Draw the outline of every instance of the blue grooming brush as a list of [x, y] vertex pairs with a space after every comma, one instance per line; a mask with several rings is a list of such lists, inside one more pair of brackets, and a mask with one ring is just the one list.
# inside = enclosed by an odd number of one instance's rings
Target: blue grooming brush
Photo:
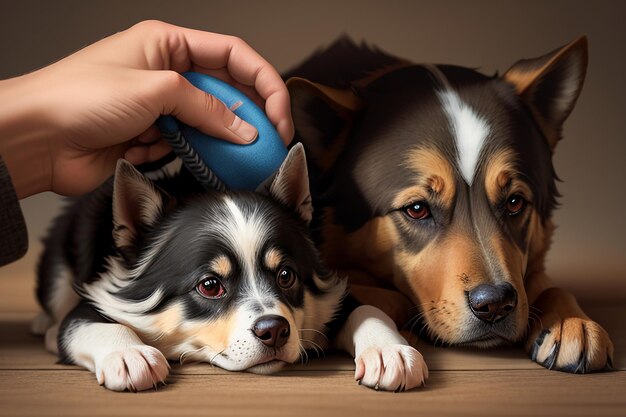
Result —
[[182, 75], [196, 87], [214, 96], [221, 101], [238, 116], [258, 129], [258, 137], [253, 143], [246, 145], [234, 144], [205, 134], [184, 124], [170, 116], [161, 116], [156, 123], [165, 138], [185, 165], [205, 188], [221, 190], [228, 188], [238, 190], [254, 190], [280, 167], [288, 152], [276, 130], [263, 111], [253, 101], [240, 91], [228, 84], [216, 78], [201, 73], [187, 72]]

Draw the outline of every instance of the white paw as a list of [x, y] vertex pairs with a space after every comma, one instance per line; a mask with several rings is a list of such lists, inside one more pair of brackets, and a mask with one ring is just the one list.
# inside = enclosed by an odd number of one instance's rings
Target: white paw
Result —
[[170, 367], [166, 359], [160, 351], [153, 347], [146, 345], [138, 345], [110, 353], [97, 364], [95, 372], [98, 382], [102, 385], [111, 390], [118, 391], [130, 390], [131, 391], [139, 391], [151, 388], [156, 388], [158, 383], [163, 383], [169, 372]]
[[356, 366], [355, 379], [361, 384], [374, 389], [398, 392], [408, 390], [423, 385], [428, 376], [428, 369], [421, 354], [411, 346], [400, 344], [391, 344], [380, 348], [369, 348], [363, 351], [359, 357], [355, 359]]

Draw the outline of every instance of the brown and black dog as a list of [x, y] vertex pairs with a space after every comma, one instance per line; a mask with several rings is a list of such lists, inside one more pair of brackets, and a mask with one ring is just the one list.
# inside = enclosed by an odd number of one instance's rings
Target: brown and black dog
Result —
[[292, 103], [297, 138], [304, 143], [308, 154], [314, 205], [317, 215], [313, 225], [327, 266], [346, 272], [353, 283], [353, 294], [363, 302], [379, 306], [395, 319], [398, 325], [426, 331], [432, 340], [445, 344], [487, 347], [523, 341], [532, 359], [547, 368], [579, 373], [610, 369], [613, 347], [606, 330], [586, 316], [570, 293], [553, 286], [544, 271], [544, 261], [554, 227], [551, 219], [558, 195], [552, 157], [563, 127], [581, 91], [587, 64], [587, 41], [584, 37], [545, 55], [517, 62], [501, 76], [485, 76], [473, 70], [457, 66], [413, 64], [343, 38], [287, 74]]

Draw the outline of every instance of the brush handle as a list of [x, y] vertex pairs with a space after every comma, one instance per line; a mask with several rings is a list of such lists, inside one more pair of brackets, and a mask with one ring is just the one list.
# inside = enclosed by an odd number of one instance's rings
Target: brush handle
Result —
[[212, 95], [224, 103], [229, 108], [237, 107], [233, 112], [242, 119], [255, 127], [258, 131], [258, 137], [253, 143], [246, 145], [234, 144], [205, 134], [184, 124], [170, 116], [161, 116], [156, 123], [178, 155], [201, 183], [208, 188], [221, 188], [220, 181], [229, 189], [254, 191], [260, 184], [277, 170], [287, 155], [287, 149], [276, 130], [263, 111], [249, 98], [243, 93], [230, 85], [216, 78], [201, 73], [187, 72], [182, 75], [194, 86]]

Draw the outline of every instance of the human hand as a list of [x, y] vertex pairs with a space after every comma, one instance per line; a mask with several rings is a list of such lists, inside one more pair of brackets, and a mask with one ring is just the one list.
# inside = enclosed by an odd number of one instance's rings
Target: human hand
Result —
[[155, 21], [146, 21], [95, 43], [47, 67], [21, 77], [0, 82], [1, 106], [8, 110], [0, 109], [0, 148], [20, 198], [46, 189], [68, 195], [80, 194], [92, 190], [112, 174], [118, 158], [123, 157], [136, 164], [158, 159], [170, 151], [153, 122], [159, 116], [168, 113], [208, 134], [237, 143], [251, 142], [256, 136], [256, 129], [237, 117], [218, 100], [192, 86], [179, 73], [187, 71], [203, 72], [218, 77], [243, 91], [263, 108], [285, 142], [289, 142], [293, 135], [288, 92], [280, 76], [273, 67], [244, 42], [235, 37], [187, 29]]

